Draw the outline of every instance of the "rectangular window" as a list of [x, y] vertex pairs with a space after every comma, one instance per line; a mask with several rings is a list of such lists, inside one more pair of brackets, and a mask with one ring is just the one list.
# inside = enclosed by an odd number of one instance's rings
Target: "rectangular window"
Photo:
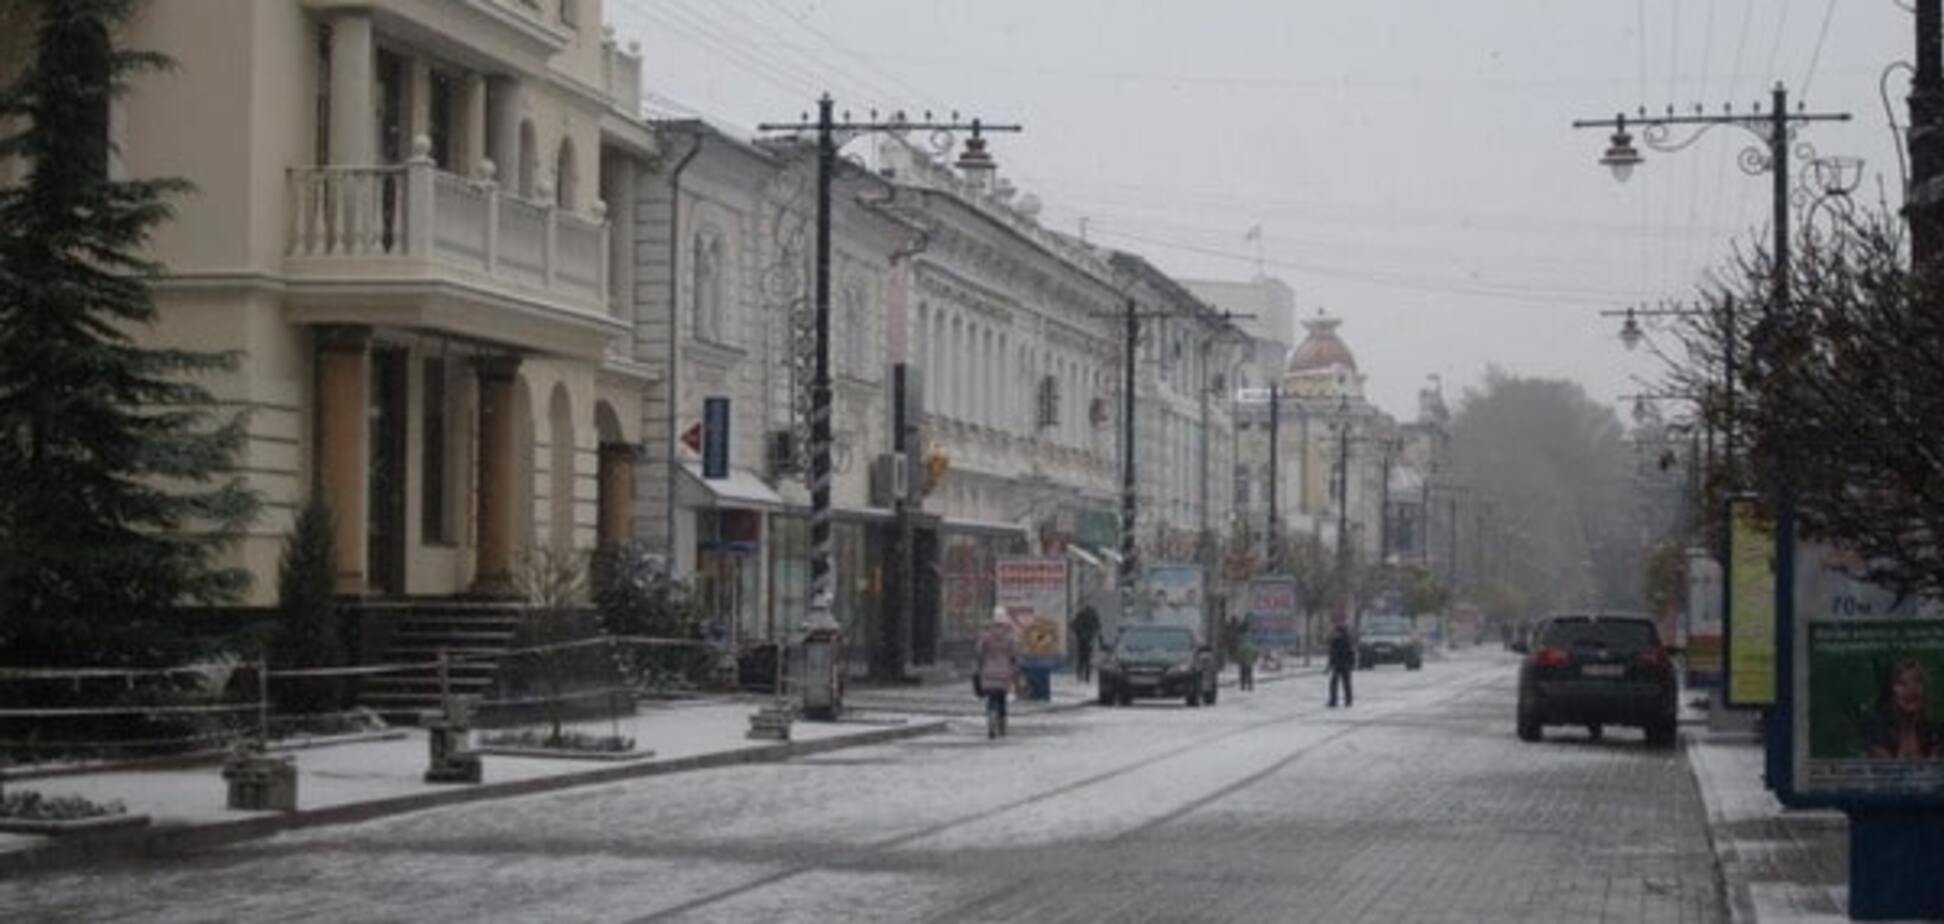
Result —
[[447, 377], [446, 360], [442, 357], [426, 357], [423, 362], [422, 409], [422, 507], [421, 540], [424, 544], [450, 544], [451, 538], [448, 493], [448, 454], [449, 416], [447, 410]]
[[455, 168], [454, 159], [456, 96], [454, 79], [446, 73], [434, 70], [429, 74], [429, 118], [428, 135], [431, 142], [431, 155], [438, 167], [447, 171], [458, 172]]
[[331, 105], [331, 34], [328, 26], [319, 26], [316, 38], [315, 146], [314, 151], [315, 165], [323, 166], [330, 163], [331, 138], [330, 131]]

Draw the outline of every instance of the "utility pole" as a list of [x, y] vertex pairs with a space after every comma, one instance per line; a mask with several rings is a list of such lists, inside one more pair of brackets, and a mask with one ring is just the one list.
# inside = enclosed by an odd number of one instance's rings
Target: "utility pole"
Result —
[[815, 130], [817, 143], [814, 309], [814, 354], [810, 393], [809, 487], [811, 496], [811, 540], [809, 600], [804, 626], [810, 634], [833, 638], [842, 629], [835, 615], [831, 533], [832, 429], [832, 388], [830, 371], [831, 189], [838, 158], [840, 132], [846, 141], [869, 133], [927, 131], [948, 137], [962, 129], [971, 132], [958, 166], [967, 171], [993, 169], [990, 155], [985, 152], [984, 132], [1019, 132], [1018, 125], [987, 125], [976, 119], [963, 123], [955, 116], [942, 122], [927, 117], [915, 122], [895, 114], [890, 121], [837, 121], [832, 98], [827, 92], [819, 99], [816, 121], [759, 124], [758, 131], [798, 133]]
[[[1137, 424], [1138, 353], [1142, 319], [1147, 318], [1189, 317], [1222, 322], [1254, 316], [1225, 311], [1204, 314], [1186, 314], [1176, 311], [1142, 311], [1138, 300], [1131, 292], [1125, 296], [1123, 311], [1108, 316], [1118, 317], [1123, 322], [1123, 380], [1121, 438], [1122, 451], [1121, 554], [1117, 588], [1123, 621], [1132, 616], [1140, 577], [1136, 531], [1138, 523], [1137, 467]], [[1166, 279], [1139, 257], [1117, 253], [1112, 259], [1115, 266], [1130, 275], [1130, 284], [1144, 274]]]
[[1269, 388], [1269, 443], [1267, 483], [1267, 508], [1264, 571], [1272, 573], [1281, 569], [1281, 532], [1279, 510], [1279, 490], [1280, 472], [1279, 453], [1280, 411], [1281, 404], [1280, 383], [1272, 381]]
[[1944, 247], [1944, 33], [1944, 0], [1916, 0], [1914, 12], [1916, 63], [1908, 104], [1910, 122], [1906, 135], [1911, 162], [1904, 213], [1911, 226], [1913, 265], [1921, 267], [1935, 259]]
[[1138, 349], [1141, 316], [1136, 299], [1130, 295], [1125, 301], [1124, 328], [1122, 439], [1121, 558], [1119, 565], [1118, 587], [1123, 625], [1133, 615], [1139, 573], [1138, 554], [1135, 531], [1137, 526], [1136, 401]]
[[1384, 452], [1382, 464], [1382, 483], [1380, 488], [1379, 550], [1378, 563], [1380, 567], [1387, 565], [1390, 545], [1390, 483], [1396, 445], [1396, 440], [1387, 440], [1384, 445]]

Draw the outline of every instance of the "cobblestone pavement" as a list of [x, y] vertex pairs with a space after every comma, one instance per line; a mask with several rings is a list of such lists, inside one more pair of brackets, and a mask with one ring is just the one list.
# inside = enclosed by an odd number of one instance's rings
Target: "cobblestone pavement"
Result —
[[1645, 750], [1638, 736], [1612, 731], [1601, 744], [1561, 734], [1541, 745], [1520, 745], [1511, 734], [1513, 661], [1492, 653], [1429, 664], [1422, 672], [1360, 672], [1356, 709], [1324, 710], [1321, 678], [1226, 692], [1218, 708], [1193, 710], [1171, 703], [1020, 718], [1008, 739], [990, 742], [968, 720], [948, 734], [773, 766], [751, 766], [439, 810], [348, 827], [301, 832], [188, 859], [0, 883], [0, 907], [16, 920], [274, 920], [1019, 921], [1716, 921], [1721, 910], [1699, 799], [1680, 754]]

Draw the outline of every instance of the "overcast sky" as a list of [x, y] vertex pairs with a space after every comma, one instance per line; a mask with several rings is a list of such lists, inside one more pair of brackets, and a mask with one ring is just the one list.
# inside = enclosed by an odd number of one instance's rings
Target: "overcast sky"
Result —
[[[1746, 110], [1780, 80], [1813, 111], [1850, 111], [1852, 123], [1814, 126], [1802, 136], [1822, 153], [1866, 159], [1865, 197], [1897, 199], [1902, 182], [1878, 82], [1886, 66], [1912, 56], [1910, 15], [1893, 0], [1163, 0], [607, 0], [611, 24], [644, 46], [644, 81], [659, 115], [702, 115], [732, 130], [797, 117], [826, 89], [852, 111], [934, 108], [1024, 124], [1024, 134], [994, 139], [1001, 174], [1043, 199], [1048, 225], [1142, 254], [1177, 276], [1247, 279], [1257, 271], [1257, 248], [1244, 235], [1261, 225], [1264, 268], [1297, 290], [1300, 315], [1335, 314], [1379, 404], [1408, 417], [1427, 374], [1442, 374], [1453, 397], [1494, 363], [1518, 374], [1574, 378], [1601, 402], [1641, 390], [1631, 379], [1657, 375], [1649, 355], [1626, 353], [1600, 310], [1691, 296], [1700, 274], [1769, 221], [1769, 180], [1740, 174], [1735, 155], [1755, 138], [1725, 126], [1677, 154], [1644, 151], [1648, 159], [1624, 187], [1596, 164], [1606, 133], [1569, 128], [1570, 120], [1644, 106]], [[1886, 79], [1897, 120], [1903, 119], [1907, 72]]]

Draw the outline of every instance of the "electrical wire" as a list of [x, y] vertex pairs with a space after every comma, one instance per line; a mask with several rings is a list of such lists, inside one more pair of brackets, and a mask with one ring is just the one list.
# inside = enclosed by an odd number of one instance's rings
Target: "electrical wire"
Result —
[[1809, 62], [1798, 92], [1798, 99], [1806, 101], [1830, 28], [1836, 6], [1836, 0], [1829, 0]]

